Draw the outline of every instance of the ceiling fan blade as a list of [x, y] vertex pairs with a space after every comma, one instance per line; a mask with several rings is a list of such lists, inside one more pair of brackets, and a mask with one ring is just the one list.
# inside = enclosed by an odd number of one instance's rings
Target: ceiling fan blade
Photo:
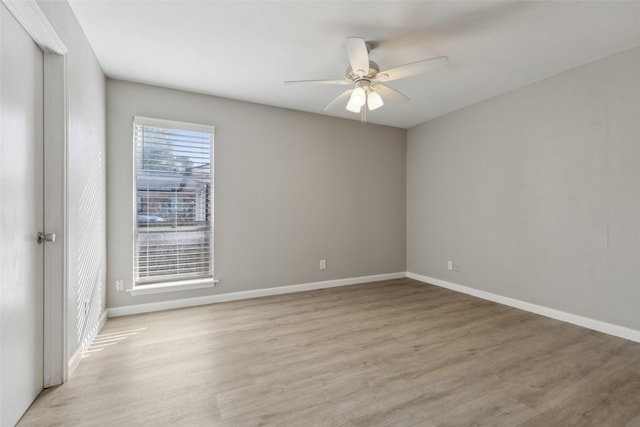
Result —
[[323, 110], [324, 111], [328, 111], [333, 109], [343, 103], [346, 104], [351, 95], [353, 91], [353, 89], [348, 89], [339, 95], [326, 106]]
[[409, 98], [394, 89], [380, 84], [376, 84], [370, 87], [381, 96], [385, 102], [396, 103], [405, 103], [409, 101]]
[[285, 81], [284, 84], [289, 85], [348, 85], [352, 83], [346, 80], [302, 80], [300, 81]]
[[369, 58], [368, 51], [365, 40], [361, 38], [347, 38], [347, 49], [349, 61], [352, 69], [356, 74], [361, 75], [368, 73], [369, 69]]
[[390, 81], [404, 78], [427, 72], [432, 69], [442, 66], [448, 63], [448, 59], [446, 56], [431, 58], [403, 65], [378, 73], [374, 81]]

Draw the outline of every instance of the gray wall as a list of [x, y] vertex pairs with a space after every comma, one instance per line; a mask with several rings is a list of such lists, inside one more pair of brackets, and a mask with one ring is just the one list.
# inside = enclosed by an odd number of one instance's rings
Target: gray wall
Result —
[[97, 331], [99, 318], [105, 309], [106, 236], [105, 175], [105, 77], [84, 34], [68, 4], [57, 1], [38, 1], [39, 5], [69, 50], [66, 59], [68, 102], [68, 198], [67, 202], [68, 218], [68, 250], [67, 269], [69, 281], [68, 286], [68, 355], [73, 355], [77, 350], [90, 344]]
[[[107, 80], [108, 272], [108, 306], [112, 307], [337, 279], [405, 271], [406, 231], [406, 130], [328, 117], [116, 80]], [[137, 296], [115, 291], [114, 280], [125, 279], [125, 289], [132, 286], [133, 266], [132, 120], [134, 115], [215, 125], [215, 276], [222, 281], [214, 288]], [[327, 259], [327, 270], [319, 270], [319, 259]]]
[[[639, 330], [640, 324], [640, 186], [640, 47], [584, 66], [418, 126], [408, 131], [407, 162], [408, 235], [407, 250], [408, 271]], [[460, 266], [459, 272], [447, 272], [447, 260], [452, 260]]]

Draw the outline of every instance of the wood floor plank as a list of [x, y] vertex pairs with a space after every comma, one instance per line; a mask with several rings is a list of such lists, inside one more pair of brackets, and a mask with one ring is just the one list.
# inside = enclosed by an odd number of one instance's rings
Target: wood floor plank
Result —
[[67, 384], [43, 392], [22, 419], [18, 426], [413, 426], [637, 426], [640, 422], [640, 344], [407, 279], [396, 280], [268, 297], [110, 319]]
[[595, 426], [593, 427], [623, 426], [627, 425], [639, 416], [640, 408], [640, 375], [622, 366], [614, 373], [578, 391], [573, 395], [527, 421], [523, 426], [547, 426], [551, 423], [558, 425]]

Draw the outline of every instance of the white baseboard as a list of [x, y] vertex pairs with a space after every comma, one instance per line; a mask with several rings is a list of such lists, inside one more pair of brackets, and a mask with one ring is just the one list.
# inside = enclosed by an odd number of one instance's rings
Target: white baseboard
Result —
[[509, 306], [576, 325], [633, 341], [640, 342], [640, 331], [617, 325], [581, 316], [550, 308], [507, 297], [434, 278], [413, 273], [407, 272], [406, 277], [430, 284], [467, 294], [483, 299]]
[[106, 309], [104, 310], [99, 319], [99, 323], [96, 335], [98, 335], [104, 326], [106, 322], [108, 317], [108, 313]]
[[[70, 358], [68, 364], [68, 374], [67, 379], [71, 376], [77, 367], [80, 363], [83, 357], [86, 350], [83, 346], [80, 346], [74, 353]], [[107, 320], [108, 315], [107, 310], [103, 311], [98, 320], [98, 326], [97, 331], [95, 335], [98, 335], [104, 326]]]
[[108, 308], [107, 313], [108, 317], [113, 317], [187, 307], [239, 300], [259, 297], [276, 295], [328, 288], [359, 284], [378, 281], [404, 278], [408, 276], [406, 272], [393, 273], [359, 277], [333, 280], [269, 288], [252, 290], [190, 298], [181, 299], [152, 303], [140, 304]]
[[69, 360], [68, 365], [68, 377], [70, 378], [73, 374], [75, 370], [78, 366], [79, 365], [81, 360], [84, 353], [84, 350], [80, 346], [71, 357]]
[[[299, 292], [379, 281], [396, 279], [406, 277], [501, 304], [548, 317], [640, 343], [640, 331], [542, 306], [524, 301], [515, 299], [430, 277], [409, 272], [393, 273], [309, 283], [221, 294], [151, 303], [108, 308], [100, 320], [101, 328], [106, 317], [114, 317], [209, 304], [267, 296]], [[71, 358], [80, 360], [81, 355], [76, 354]], [[72, 364], [70, 360], [70, 372]]]

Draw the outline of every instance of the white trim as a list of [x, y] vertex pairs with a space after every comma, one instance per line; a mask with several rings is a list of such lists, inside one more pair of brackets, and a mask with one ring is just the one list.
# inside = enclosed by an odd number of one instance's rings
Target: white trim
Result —
[[16, 19], [34, 41], [44, 52], [64, 55], [67, 53], [67, 49], [55, 30], [37, 4], [35, 0], [1, 0]]
[[[91, 345], [91, 343], [87, 348], [80, 346], [74, 353], [69, 360], [67, 368], [68, 375], [71, 376], [80, 363], [85, 353]], [[98, 321], [98, 330], [95, 335], [97, 336], [100, 332], [104, 326], [108, 318], [106, 309], [101, 315]]]
[[67, 181], [66, 176], [68, 152], [66, 119], [67, 115], [65, 56], [45, 52], [44, 57], [44, 177], [44, 231], [48, 233], [56, 233], [57, 241], [45, 244], [44, 329], [44, 388], [64, 383], [68, 379], [66, 337], [66, 294], [67, 272], [66, 265], [68, 245], [67, 216]]
[[509, 306], [544, 316], [590, 329], [637, 342], [640, 342], [640, 331], [617, 325], [581, 316], [523, 301], [511, 298], [438, 279], [409, 272], [407, 272], [406, 277], [430, 284], [467, 294], [483, 299]]
[[68, 50], [40, 8], [35, 0], [1, 0], [6, 7], [43, 52], [44, 70], [44, 201], [44, 232], [57, 234], [56, 242], [46, 243], [44, 250], [44, 299], [43, 386], [48, 387], [64, 383], [69, 375], [66, 339], [67, 306], [66, 295], [66, 285], [68, 281], [66, 263], [68, 258], [67, 233], [67, 160], [68, 156], [67, 129], [68, 118], [65, 56]]
[[397, 279], [406, 277], [406, 272], [393, 273], [325, 281], [252, 290], [190, 298], [181, 299], [152, 303], [131, 305], [109, 308], [107, 309], [108, 317], [113, 317], [150, 312], [224, 302], [267, 296], [285, 294], [320, 289], [351, 285], [359, 284], [378, 281]]
[[195, 123], [177, 121], [162, 119], [139, 116], [134, 116], [133, 121], [135, 125], [175, 129], [185, 131], [200, 132], [214, 134], [215, 132], [215, 126]]
[[84, 353], [84, 349], [81, 347], [79, 347], [70, 358], [68, 364], [68, 368], [67, 368], [69, 375], [70, 376], [71, 376], [80, 363], [81, 360]]
[[106, 310], [104, 310], [99, 319], [98, 330], [96, 334], [96, 336], [99, 335], [99, 334], [106, 323], [106, 322], [108, 318], [108, 314]]
[[394, 273], [309, 283], [230, 293], [152, 303], [115, 307], [107, 309], [107, 317], [114, 317], [208, 304], [305, 291], [373, 282], [377, 281], [397, 279], [405, 277], [473, 296], [544, 316], [636, 342], [640, 342], [640, 331], [617, 325], [581, 316], [488, 292], [430, 277], [409, 272]]
[[172, 292], [190, 290], [208, 288], [214, 287], [220, 280], [212, 279], [200, 279], [196, 280], [152, 284], [146, 285], [139, 285], [127, 290], [128, 293], [133, 296]]

